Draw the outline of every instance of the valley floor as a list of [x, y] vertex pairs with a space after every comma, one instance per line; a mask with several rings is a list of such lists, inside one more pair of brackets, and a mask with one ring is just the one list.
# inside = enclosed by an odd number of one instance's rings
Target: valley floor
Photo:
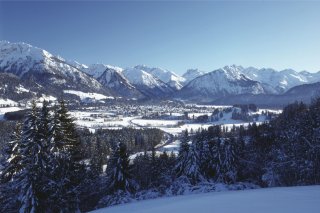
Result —
[[314, 213], [318, 213], [320, 208], [320, 186], [305, 186], [301, 187], [283, 187], [237, 191], [220, 192], [192, 195], [156, 199], [144, 201], [112, 207], [96, 210], [95, 213], [130, 213], [163, 213], [167, 212], [182, 213], [192, 213], [196, 212], [207, 213], [272, 213], [299, 213], [303, 212]]

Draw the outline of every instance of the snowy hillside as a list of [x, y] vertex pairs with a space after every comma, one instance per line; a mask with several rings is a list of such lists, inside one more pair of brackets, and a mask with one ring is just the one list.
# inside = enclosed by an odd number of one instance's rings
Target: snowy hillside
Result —
[[178, 93], [177, 97], [182, 98], [186, 98], [190, 100], [212, 100], [220, 97], [224, 97], [229, 95], [244, 94], [261, 94], [265, 93], [263, 86], [258, 82], [250, 79], [241, 73], [241, 67], [233, 66], [225, 66], [224, 68], [216, 70], [201, 76], [195, 79], [190, 82], [180, 91]]
[[285, 187], [237, 191], [221, 192], [193, 195], [156, 199], [129, 204], [97, 210], [93, 212], [100, 213], [147, 213], [151, 212], [156, 213], [172, 212], [179, 213], [193, 213], [197, 212], [206, 213], [210, 213], [214, 212], [221, 213], [297, 213], [305, 212], [312, 213], [318, 213], [320, 208], [320, 204], [319, 200], [320, 196], [320, 186], [307, 186], [303, 187]]
[[173, 88], [178, 90], [182, 88], [183, 83], [185, 80], [184, 78], [178, 75], [171, 71], [159, 68], [153, 68], [143, 65], [138, 65], [134, 67], [134, 68], [142, 70], [154, 76], [164, 82], [168, 84]]

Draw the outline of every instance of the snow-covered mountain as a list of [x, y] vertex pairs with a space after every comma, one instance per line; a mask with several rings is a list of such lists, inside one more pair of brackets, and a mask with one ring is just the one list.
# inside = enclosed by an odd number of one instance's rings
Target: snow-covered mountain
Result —
[[88, 67], [82, 70], [86, 72], [86, 73], [94, 77], [94, 78], [98, 78], [107, 70], [113, 70], [111, 71], [116, 72], [122, 75], [121, 72], [122, 74], [123, 69], [119, 67], [109, 65], [101, 64], [93, 64], [88, 66], [86, 66]]
[[143, 70], [136, 67], [133, 68], [129, 68], [125, 69], [122, 73], [129, 81], [132, 84], [141, 92], [146, 96], [150, 98], [169, 97], [174, 91], [172, 88], [162, 81], [151, 74]]
[[[298, 72], [290, 69], [279, 71], [272, 69], [258, 69], [253, 67], [245, 68], [234, 65], [215, 70], [209, 73], [205, 73], [197, 69], [189, 69], [182, 77], [168, 70], [157, 68], [153, 68], [143, 65], [139, 65], [132, 68], [123, 69], [118, 67], [101, 64], [96, 64], [88, 66], [75, 61], [66, 60], [59, 56], [54, 55], [45, 50], [30, 45], [25, 43], [12, 43], [5, 41], [0, 41], [0, 79], [4, 79], [0, 86], [0, 93], [1, 97], [10, 98], [11, 95], [15, 101], [32, 97], [38, 94], [52, 95], [56, 97], [61, 96], [67, 90], [85, 92], [89, 92], [111, 96], [119, 96], [127, 98], [172, 98], [172, 97], [198, 101], [208, 101], [217, 100], [227, 96], [255, 94], [273, 94], [275, 95], [284, 94], [292, 88], [300, 85], [320, 82], [320, 72], [316, 73], [311, 73], [306, 71]], [[300, 87], [296, 87], [297, 92]]]
[[301, 72], [298, 72], [294, 70], [290, 69], [283, 70], [281, 71], [277, 71], [273, 69], [267, 68], [259, 69], [251, 67], [248, 68], [244, 69], [243, 68], [242, 73], [244, 74], [248, 77], [253, 80], [258, 81], [266, 85], [268, 85], [272, 88], [278, 93], [281, 94], [285, 92], [291, 88], [295, 86], [310, 83], [314, 83], [320, 81], [320, 72], [316, 73], [310, 73], [305, 71]]
[[178, 75], [171, 71], [165, 69], [159, 68], [153, 68], [143, 65], [138, 65], [134, 67], [134, 68], [142, 70], [152, 75], [157, 78], [166, 83], [171, 87], [176, 90], [180, 90], [183, 86], [183, 82], [186, 80], [184, 78]]
[[262, 85], [258, 82], [250, 79], [241, 73], [242, 67], [234, 66], [225, 66], [225, 67], [208, 73], [198, 77], [191, 81], [184, 87], [178, 92], [176, 97], [192, 100], [203, 101], [213, 100], [222, 97], [239, 94], [261, 94], [266, 93]]
[[205, 74], [205, 72], [198, 69], [189, 69], [181, 76], [185, 79], [184, 83], [185, 85], [191, 81], [192, 80], [196, 78]]
[[90, 92], [107, 93], [101, 84], [96, 80], [80, 70], [74, 64], [70, 64], [65, 60], [59, 56], [55, 56], [45, 50], [35, 47], [25, 43], [12, 43], [5, 41], [0, 41], [0, 72], [5, 73], [10, 73], [18, 77], [23, 84], [29, 86], [31, 91], [49, 94], [61, 95], [65, 89], [80, 90], [78, 91]]
[[236, 95], [225, 97], [220, 98], [210, 103], [220, 105], [232, 105], [236, 103], [239, 104], [247, 104], [254, 103], [260, 106], [266, 107], [271, 106], [283, 107], [287, 105], [296, 101], [301, 101], [307, 104], [311, 102], [314, 98], [319, 97], [320, 91], [320, 82], [315, 83], [299, 85], [294, 87], [290, 89], [286, 92], [282, 94], [260, 94], [256, 95], [250, 94], [244, 94]]
[[109, 89], [117, 96], [119, 96], [129, 98], [142, 98], [144, 97], [142, 93], [136, 89], [122, 73], [123, 69], [122, 68], [109, 65], [99, 64], [93, 64], [86, 68], [84, 71], [95, 78], [105, 87]]

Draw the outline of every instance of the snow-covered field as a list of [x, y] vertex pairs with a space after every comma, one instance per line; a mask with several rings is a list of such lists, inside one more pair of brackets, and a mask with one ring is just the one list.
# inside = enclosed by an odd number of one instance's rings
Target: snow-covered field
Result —
[[157, 213], [170, 213], [168, 212], [180, 213], [246, 213], [320, 213], [320, 186], [305, 186], [303, 187], [284, 187], [236, 191], [219, 192], [164, 198], [144, 201], [96, 210], [95, 213]]

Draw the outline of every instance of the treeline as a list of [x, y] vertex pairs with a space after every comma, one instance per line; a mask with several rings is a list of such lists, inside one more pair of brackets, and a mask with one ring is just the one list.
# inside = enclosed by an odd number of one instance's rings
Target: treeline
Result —
[[103, 157], [102, 161], [106, 163], [106, 156], [110, 155], [112, 150], [120, 142], [126, 145], [129, 154], [133, 154], [137, 152], [149, 151], [163, 140], [165, 134], [161, 130], [153, 128], [142, 129], [126, 128], [111, 130], [113, 129], [99, 129], [92, 133], [87, 129], [77, 130], [81, 143], [84, 148], [84, 157], [89, 159], [96, 155], [97, 149], [101, 151]]
[[[279, 116], [268, 123], [258, 125], [254, 123], [246, 127], [234, 127], [229, 131], [225, 131], [219, 126], [213, 126], [205, 130], [200, 130], [191, 134], [186, 131], [180, 136], [181, 146], [177, 156], [173, 153], [164, 153], [160, 154], [154, 150], [152, 141], [156, 141], [163, 135], [156, 130], [152, 130], [152, 135], [130, 129], [124, 129], [118, 132], [101, 130], [94, 134], [87, 132], [77, 133], [71, 119], [63, 102], [51, 112], [45, 106], [39, 111], [34, 107], [26, 118], [24, 124], [16, 127], [16, 133], [7, 150], [7, 161], [2, 173], [1, 184], [1, 211], [8, 212], [42, 212], [68, 212], [87, 211], [97, 208], [138, 200], [163, 196], [182, 194], [189, 189], [193, 190], [206, 186], [205, 191], [214, 190], [210, 183], [222, 183], [229, 185], [245, 182], [263, 187], [320, 184], [320, 98], [310, 104], [296, 103], [287, 106]], [[133, 152], [139, 144], [150, 144], [152, 152], [148, 152], [149, 145], [143, 148], [144, 154], [138, 156], [133, 159], [129, 159], [129, 153]], [[108, 163], [107, 167], [103, 168], [104, 162]], [[102, 144], [110, 144], [109, 148]]]

